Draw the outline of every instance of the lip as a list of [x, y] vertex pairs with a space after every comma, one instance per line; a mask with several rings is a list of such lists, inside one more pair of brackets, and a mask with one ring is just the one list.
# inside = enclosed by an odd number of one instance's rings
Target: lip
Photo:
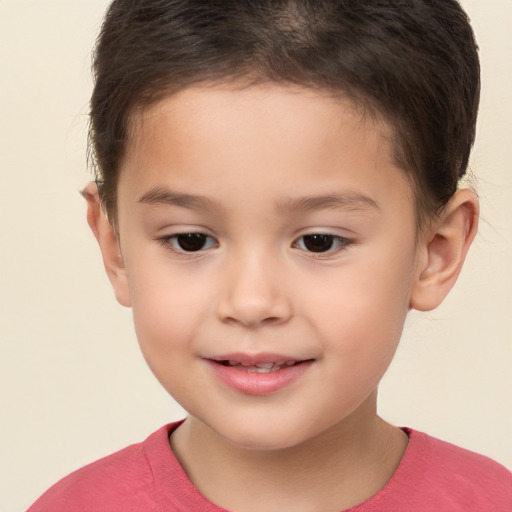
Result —
[[235, 361], [246, 366], [252, 366], [260, 363], [264, 364], [268, 363], [287, 362], [295, 362], [300, 360], [295, 357], [291, 357], [286, 355], [275, 353], [260, 353], [256, 354], [238, 353], [230, 353], [206, 358], [215, 362], [230, 361]]
[[[305, 374], [313, 363], [313, 359], [303, 360], [280, 354], [265, 353], [259, 354], [250, 354], [232, 353], [205, 359], [217, 379], [230, 388], [238, 392], [249, 395], [267, 395], [275, 393], [289, 386]], [[262, 373], [253, 370], [257, 364], [269, 364], [271, 363], [280, 363], [280, 369]], [[227, 361], [241, 363], [236, 366], [221, 364]], [[248, 367], [246, 371], [243, 367]]]

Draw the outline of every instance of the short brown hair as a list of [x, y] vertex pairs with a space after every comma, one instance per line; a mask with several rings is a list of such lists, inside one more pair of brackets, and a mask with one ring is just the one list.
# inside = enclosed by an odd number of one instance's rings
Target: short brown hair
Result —
[[93, 63], [95, 86], [91, 101], [90, 124], [90, 149], [101, 197], [111, 219], [115, 223], [117, 181], [128, 138], [130, 118], [136, 109], [144, 108], [168, 95], [198, 83], [233, 81], [241, 78], [299, 85], [344, 94], [357, 104], [385, 119], [394, 130], [396, 160], [413, 181], [420, 219], [422, 214], [436, 212], [445, 205], [455, 191], [460, 178], [465, 174], [474, 137], [480, 90], [480, 70], [476, 42], [467, 16], [456, 0], [114, 0], [108, 9], [96, 46]]

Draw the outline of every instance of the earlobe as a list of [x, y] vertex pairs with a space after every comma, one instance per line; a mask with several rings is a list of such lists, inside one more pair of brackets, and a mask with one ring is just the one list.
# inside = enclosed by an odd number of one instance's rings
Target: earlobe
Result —
[[119, 303], [127, 307], [131, 306], [129, 290], [126, 272], [119, 244], [118, 237], [103, 208], [100, 200], [97, 185], [91, 181], [83, 190], [82, 193], [87, 202], [87, 221], [100, 247], [106, 272], [114, 289], [116, 297]]
[[423, 311], [429, 311], [440, 305], [455, 283], [459, 275], [470, 246], [476, 234], [478, 225], [479, 209], [478, 197], [473, 191], [466, 189], [456, 191], [439, 220], [421, 243], [420, 251], [421, 255], [418, 261], [417, 275], [412, 289], [410, 304], [411, 308]]

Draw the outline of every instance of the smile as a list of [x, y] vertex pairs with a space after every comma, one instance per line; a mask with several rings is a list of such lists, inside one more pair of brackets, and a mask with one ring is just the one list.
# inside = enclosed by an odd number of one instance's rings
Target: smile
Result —
[[284, 368], [290, 367], [300, 363], [300, 361], [284, 361], [264, 363], [246, 364], [236, 361], [230, 360], [220, 361], [221, 365], [230, 367], [230, 368], [242, 371], [252, 372], [259, 373], [268, 373], [278, 371]]
[[243, 394], [252, 395], [266, 395], [278, 392], [294, 383], [305, 375], [314, 362], [314, 359], [301, 360], [279, 355], [268, 355], [251, 356], [240, 354], [233, 354], [224, 356], [205, 359], [211, 368], [216, 379], [223, 385]]

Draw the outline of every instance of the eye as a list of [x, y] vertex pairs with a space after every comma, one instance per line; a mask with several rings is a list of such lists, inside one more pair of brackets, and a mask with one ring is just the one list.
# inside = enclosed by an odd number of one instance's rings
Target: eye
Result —
[[349, 240], [343, 237], [327, 234], [312, 234], [308, 235], [305, 235], [299, 238], [295, 244], [296, 247], [302, 250], [314, 253], [321, 253], [334, 252], [343, 248], [350, 244]]
[[166, 244], [170, 245], [172, 249], [178, 252], [196, 252], [214, 247], [217, 245], [213, 238], [203, 233], [199, 233], [188, 233], [176, 234], [163, 240]]

